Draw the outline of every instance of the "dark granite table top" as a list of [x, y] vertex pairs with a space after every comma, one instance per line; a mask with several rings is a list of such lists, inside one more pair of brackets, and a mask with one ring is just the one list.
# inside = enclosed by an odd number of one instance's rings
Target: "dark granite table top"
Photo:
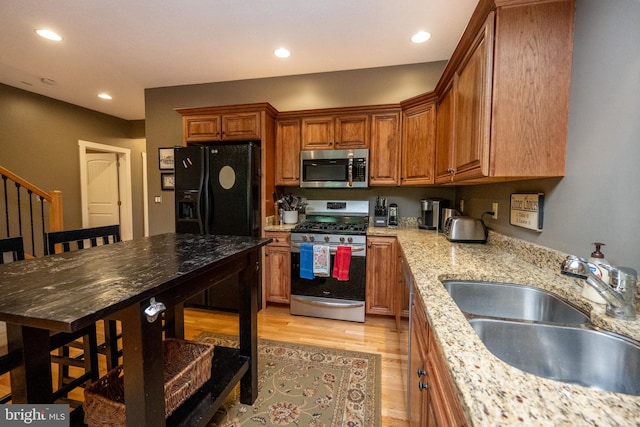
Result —
[[160, 293], [178, 289], [182, 283], [229, 260], [250, 252], [268, 243], [269, 239], [239, 236], [224, 236], [177, 234], [170, 233], [29, 260], [0, 265], [0, 321], [59, 331], [75, 331], [135, 303], [145, 300]]

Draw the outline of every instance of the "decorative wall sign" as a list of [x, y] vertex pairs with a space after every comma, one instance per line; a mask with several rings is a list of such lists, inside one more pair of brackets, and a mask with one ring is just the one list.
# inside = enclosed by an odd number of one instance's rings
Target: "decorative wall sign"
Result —
[[161, 189], [165, 191], [170, 191], [175, 189], [175, 183], [174, 174], [172, 173], [161, 173]]
[[170, 148], [159, 148], [159, 170], [170, 170], [174, 169], [174, 148], [172, 147]]
[[543, 228], [543, 215], [544, 193], [511, 193], [510, 214], [510, 224], [513, 225], [541, 232]]

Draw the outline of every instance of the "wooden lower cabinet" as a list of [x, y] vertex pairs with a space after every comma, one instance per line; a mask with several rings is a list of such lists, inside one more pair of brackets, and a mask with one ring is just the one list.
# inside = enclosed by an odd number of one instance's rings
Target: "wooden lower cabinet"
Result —
[[411, 427], [434, 426], [468, 426], [449, 376], [447, 366], [433, 332], [430, 327], [420, 295], [416, 288], [414, 302], [411, 308], [412, 312], [409, 378], [409, 395], [410, 423]]
[[408, 385], [410, 388], [409, 393], [410, 427], [422, 427], [430, 424], [427, 423], [429, 419], [435, 420], [433, 416], [428, 415], [433, 412], [429, 407], [427, 386], [428, 382], [426, 371], [428, 364], [427, 356], [428, 352], [428, 338], [429, 330], [424, 310], [421, 302], [412, 304], [409, 364], [409, 378]]
[[398, 291], [397, 244], [397, 239], [394, 237], [383, 237], [373, 236], [367, 238], [367, 261], [366, 284], [366, 314], [395, 315], [396, 309], [395, 303]]
[[266, 232], [265, 237], [273, 239], [272, 243], [268, 244], [265, 248], [265, 297], [267, 302], [283, 303], [290, 304], [290, 285], [291, 265], [290, 236], [290, 232]]

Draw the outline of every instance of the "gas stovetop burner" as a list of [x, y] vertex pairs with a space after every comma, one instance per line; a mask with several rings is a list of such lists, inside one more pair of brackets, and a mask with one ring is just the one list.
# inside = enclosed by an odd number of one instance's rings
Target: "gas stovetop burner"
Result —
[[291, 230], [293, 233], [322, 234], [351, 235], [365, 235], [368, 227], [369, 201], [346, 201], [324, 200], [308, 200], [306, 206], [306, 221], [298, 225]]

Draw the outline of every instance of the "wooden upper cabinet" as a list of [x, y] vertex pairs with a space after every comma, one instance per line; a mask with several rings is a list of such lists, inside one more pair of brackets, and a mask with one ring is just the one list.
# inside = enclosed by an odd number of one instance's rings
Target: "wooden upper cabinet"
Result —
[[338, 149], [369, 148], [369, 114], [358, 114], [356, 115], [321, 116], [319, 117], [306, 117], [302, 118], [302, 150], [327, 149]]
[[538, 2], [511, 7], [507, 4], [496, 11], [494, 68], [493, 77], [490, 174], [497, 177], [510, 176], [536, 177], [543, 176], [564, 176], [565, 170], [566, 144], [567, 140], [575, 6], [575, 0], [564, 0], [549, 2]]
[[255, 140], [261, 138], [260, 125], [260, 112], [249, 112], [247, 113], [217, 114], [208, 114], [189, 116], [183, 116], [183, 137], [186, 142], [195, 142], [245, 140]]
[[430, 102], [403, 110], [401, 157], [401, 185], [428, 185], [434, 183], [434, 173], [436, 122], [435, 104]]
[[334, 125], [334, 117], [311, 117], [302, 119], [302, 144], [301, 148], [304, 150], [325, 149], [333, 149], [335, 140]]
[[455, 175], [455, 180], [483, 177], [489, 175], [490, 120], [492, 73], [494, 12], [491, 12], [468, 53], [459, 70], [454, 77], [453, 88], [454, 103], [453, 108], [453, 126], [455, 130], [455, 145], [452, 168]]
[[400, 111], [385, 113], [373, 114], [371, 126], [371, 138], [369, 162], [369, 185], [374, 186], [380, 185], [395, 186], [399, 185], [400, 167]]
[[434, 169], [435, 175], [435, 182], [439, 184], [452, 182], [453, 176], [453, 147], [454, 137], [453, 114], [453, 90], [449, 88], [437, 104], [436, 113], [436, 133], [435, 156], [435, 165]]
[[475, 183], [559, 176], [564, 176], [568, 127], [569, 97], [572, 59], [575, 0], [525, 1], [481, 0], [436, 89], [439, 96], [435, 171], [437, 183]]
[[370, 134], [369, 115], [367, 114], [357, 115], [337, 116], [335, 120], [335, 149], [346, 149], [369, 148], [369, 138]]
[[292, 186], [298, 186], [300, 182], [300, 158], [301, 136], [301, 126], [299, 118], [289, 120], [278, 120], [276, 124], [276, 134], [275, 185]]
[[221, 134], [221, 117], [218, 115], [214, 116], [206, 115], [201, 116], [195, 116], [183, 117], [183, 134], [185, 141], [206, 141], [219, 139]]
[[222, 115], [222, 139], [229, 140], [256, 139], [260, 139], [260, 112], [254, 112], [252, 113], [246, 113], [228, 114]]

